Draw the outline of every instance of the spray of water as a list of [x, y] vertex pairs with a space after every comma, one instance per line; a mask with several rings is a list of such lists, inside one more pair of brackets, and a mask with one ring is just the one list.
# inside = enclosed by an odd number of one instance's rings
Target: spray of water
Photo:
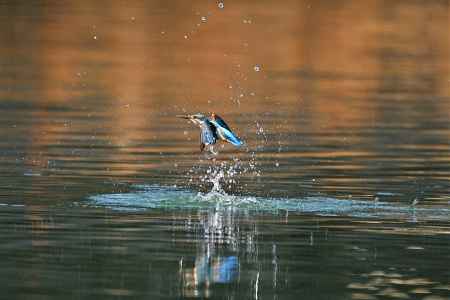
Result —
[[199, 192], [197, 196], [202, 200], [210, 202], [214, 202], [220, 205], [231, 205], [236, 204], [237, 201], [242, 202], [251, 202], [255, 201], [255, 197], [247, 197], [237, 196], [230, 194], [227, 191], [233, 190], [233, 188], [239, 185], [239, 181], [240, 176], [253, 175], [258, 171], [255, 168], [256, 164], [243, 161], [236, 157], [229, 161], [222, 161], [212, 160], [210, 165], [206, 169], [200, 170], [199, 181], [210, 192], [203, 193]]

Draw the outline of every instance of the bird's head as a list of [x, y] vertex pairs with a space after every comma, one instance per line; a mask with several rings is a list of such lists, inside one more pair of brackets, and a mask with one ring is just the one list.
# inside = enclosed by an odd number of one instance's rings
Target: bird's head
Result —
[[207, 119], [203, 114], [199, 113], [195, 114], [189, 115], [177, 115], [178, 118], [181, 118], [190, 120], [193, 124], [200, 125], [206, 121]]

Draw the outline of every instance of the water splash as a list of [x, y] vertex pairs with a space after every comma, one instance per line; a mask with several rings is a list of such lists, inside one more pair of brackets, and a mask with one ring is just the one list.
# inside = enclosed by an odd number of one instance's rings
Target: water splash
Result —
[[256, 121], [255, 123], [256, 127], [256, 135], [258, 138], [258, 142], [256, 150], [258, 151], [262, 151], [267, 144], [268, 142], [268, 138], [266, 132], [266, 131], [263, 126], [260, 122]]
[[[255, 152], [249, 149], [248, 145], [244, 145], [246, 155], [234, 156], [223, 161], [217, 154], [212, 156], [208, 153], [205, 154], [205, 159], [201, 159], [198, 164], [194, 165], [186, 172], [187, 182], [188, 184], [198, 187], [203, 190], [207, 190], [210, 192], [204, 195], [207, 197], [214, 197], [219, 196], [224, 197], [233, 198], [227, 191], [236, 191], [245, 185], [240, 185], [240, 179], [243, 177], [252, 178], [259, 177], [261, 173], [256, 160], [256, 156]], [[186, 181], [183, 180], [183, 185], [185, 185]]]
[[239, 185], [237, 181], [239, 176], [247, 174], [255, 171], [255, 165], [251, 163], [245, 163], [237, 158], [232, 159], [234, 160], [218, 162], [214, 160], [212, 165], [209, 166], [204, 174], [199, 177], [200, 181], [203, 185], [212, 186], [209, 192], [205, 193], [198, 193], [197, 195], [202, 201], [213, 202], [224, 205], [232, 205], [239, 201], [242, 202], [251, 202], [255, 199], [252, 197], [241, 197], [228, 194], [225, 190], [225, 188], [231, 190], [233, 186]]

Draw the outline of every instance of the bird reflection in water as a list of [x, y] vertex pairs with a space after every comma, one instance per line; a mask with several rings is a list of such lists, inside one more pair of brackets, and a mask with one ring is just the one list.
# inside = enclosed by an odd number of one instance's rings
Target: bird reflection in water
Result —
[[[231, 284], [239, 279], [240, 267], [240, 262], [238, 254], [239, 249], [247, 249], [249, 258], [253, 253], [255, 237], [257, 233], [256, 227], [246, 220], [245, 224], [239, 224], [240, 214], [231, 208], [217, 207], [208, 211], [199, 213], [199, 218], [198, 222], [190, 222], [186, 229], [193, 232], [195, 238], [199, 243], [198, 253], [194, 260], [193, 265], [184, 258], [180, 259], [180, 267], [179, 271], [180, 275], [182, 295], [185, 297], [197, 297], [206, 298], [212, 296], [214, 284]], [[242, 247], [242, 244], [246, 244], [246, 247]]]
[[184, 268], [182, 260], [180, 263], [180, 268], [182, 284], [183, 295], [189, 297], [208, 297], [212, 294], [210, 288], [212, 284], [226, 284], [232, 282], [237, 278], [239, 267], [238, 256], [214, 256], [212, 257], [206, 254], [197, 256], [195, 260], [194, 267], [190, 268]]

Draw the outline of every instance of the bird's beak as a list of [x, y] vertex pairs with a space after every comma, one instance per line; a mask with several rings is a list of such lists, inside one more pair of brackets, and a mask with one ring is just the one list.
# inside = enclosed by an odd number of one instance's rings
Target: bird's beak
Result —
[[177, 118], [190, 119], [194, 118], [191, 116], [193, 115], [176, 115]]

